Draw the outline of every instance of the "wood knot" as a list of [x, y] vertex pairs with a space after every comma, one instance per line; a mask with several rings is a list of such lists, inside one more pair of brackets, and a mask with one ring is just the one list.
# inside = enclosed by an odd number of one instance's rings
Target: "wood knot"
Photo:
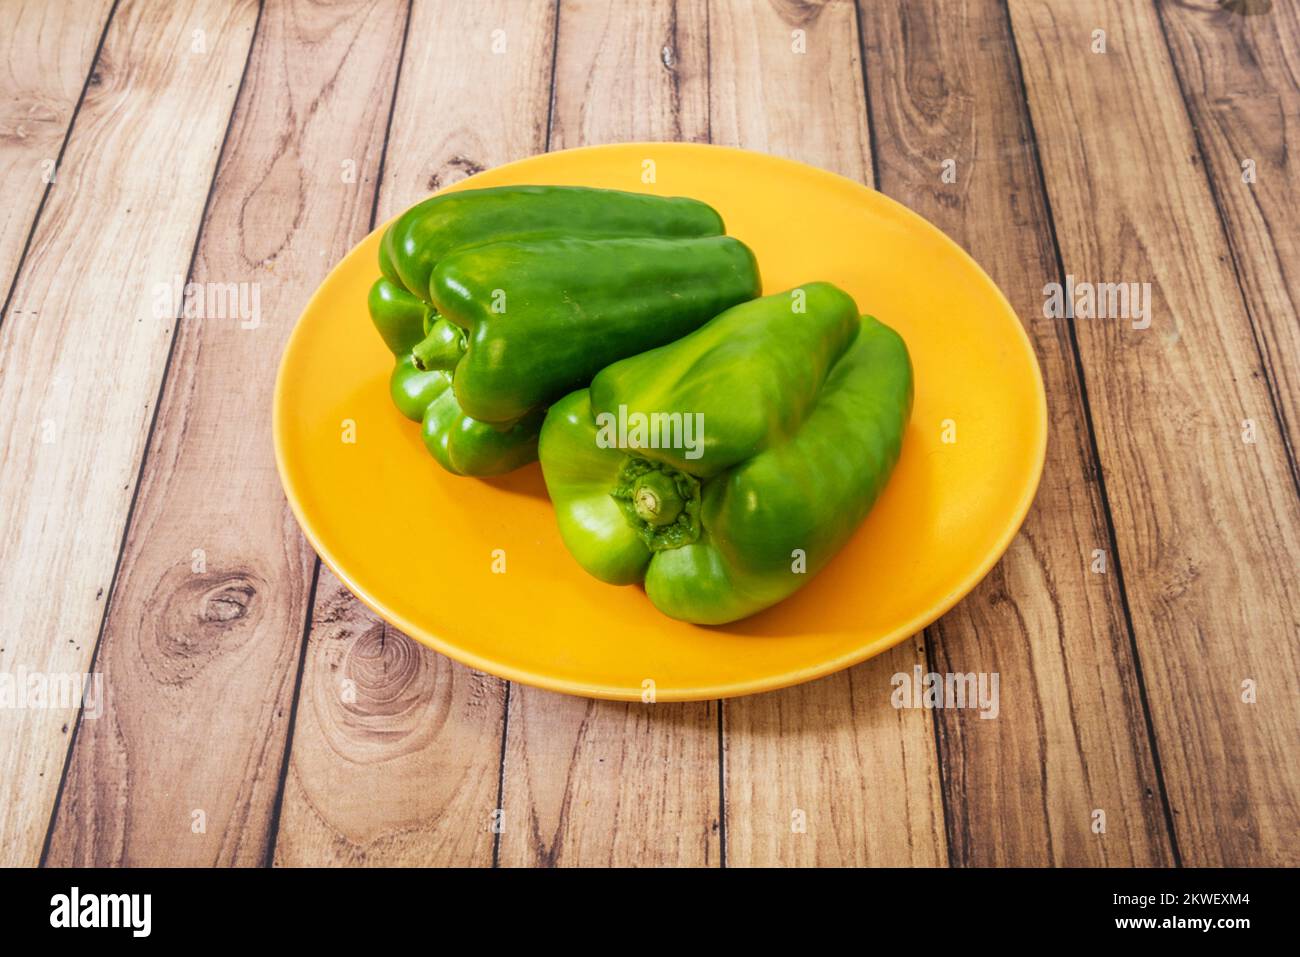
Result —
[[205, 594], [201, 600], [200, 621], [224, 623], [244, 618], [256, 597], [256, 588], [250, 583], [243, 580], [234, 580], [223, 584]]
[[457, 154], [449, 159], [440, 169], [431, 175], [427, 184], [430, 191], [436, 191], [468, 177], [484, 171], [485, 167], [479, 163], [461, 154]]
[[779, 17], [786, 23], [796, 26], [802, 26], [813, 22], [821, 15], [827, 4], [828, 0], [774, 0], [773, 4]]
[[168, 684], [181, 684], [189, 680], [217, 655], [234, 650], [252, 635], [261, 616], [260, 594], [264, 584], [251, 574], [236, 572], [191, 572], [188, 566], [178, 566], [163, 580], [158, 590], [154, 631], [146, 650], [148, 666], [159, 681]]
[[401, 714], [412, 707], [412, 683], [418, 681], [426, 664], [421, 649], [410, 639], [376, 620], [367, 630], [357, 637], [345, 658], [344, 673], [355, 683], [359, 710], [369, 716]]
[[1271, 0], [1219, 0], [1219, 6], [1223, 12], [1244, 16], [1252, 16], [1263, 15], [1271, 12], [1273, 4]]

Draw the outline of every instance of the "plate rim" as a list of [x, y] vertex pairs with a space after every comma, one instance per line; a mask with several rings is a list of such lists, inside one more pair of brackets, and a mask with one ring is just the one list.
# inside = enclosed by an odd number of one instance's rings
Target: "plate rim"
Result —
[[[546, 151], [489, 168], [427, 195], [472, 188], [473, 181], [488, 173], [495, 174], [543, 157], [637, 148], [732, 155], [745, 162], [759, 161], [799, 169], [802, 174], [840, 182], [871, 194], [937, 237], [969, 264], [1014, 319], [1018, 345], [1028, 357], [1036, 394], [1033, 477], [1025, 484], [1006, 525], [982, 560], [941, 600], [905, 622], [843, 654], [779, 674], [705, 686], [655, 689], [655, 701], [680, 702], [733, 698], [782, 689], [834, 674], [885, 652], [940, 619], [979, 584], [1005, 554], [1022, 527], [1040, 487], [1048, 440], [1048, 412], [1041, 366], [1023, 321], [995, 281], [959, 243], [923, 216], [883, 192], [849, 177], [791, 158], [724, 145], [674, 141], [629, 141]], [[325, 274], [295, 319], [277, 365], [272, 404], [272, 428], [276, 467], [282, 490], [299, 527], [316, 554], [355, 597], [381, 619], [423, 645], [470, 668], [507, 680], [547, 690], [581, 697], [625, 701], [643, 701], [643, 690], [556, 677], [488, 659], [433, 633], [384, 607], [346, 572], [304, 514], [284, 451], [288, 415], [284, 390], [285, 368], [304, 328], [303, 317], [315, 308], [328, 278], [353, 251], [398, 218], [400, 212], [364, 235]]]

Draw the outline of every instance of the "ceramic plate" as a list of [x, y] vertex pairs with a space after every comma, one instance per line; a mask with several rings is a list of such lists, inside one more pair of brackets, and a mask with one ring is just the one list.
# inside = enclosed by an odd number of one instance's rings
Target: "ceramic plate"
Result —
[[751, 152], [694, 144], [620, 144], [545, 154], [475, 175], [452, 189], [519, 184], [579, 185], [694, 197], [718, 208], [731, 233], [751, 246], [760, 262], [765, 295], [818, 279], [835, 282], [906, 339], [914, 362], [916, 399], [899, 464], [872, 513], [835, 560], [795, 596], [760, 615], [723, 627], [699, 627], [670, 620], [655, 610], [639, 587], [610, 587], [588, 576], [564, 550], [537, 464], [497, 480], [462, 479], [442, 471], [422, 447], [419, 425], [402, 417], [390, 402], [387, 384], [393, 360], [367, 318], [366, 293], [377, 274], [380, 227], [338, 263], [309, 302], [286, 347], [275, 390], [274, 431], [278, 466], [289, 502], [313, 547], [347, 586], [376, 613], [415, 639], [473, 668], [551, 690], [605, 698], [639, 700], [651, 686], [658, 701], [708, 699], [770, 690], [817, 678], [880, 653], [930, 624], [972, 589], [1010, 545], [1035, 494], [1046, 450], [1046, 406], [1040, 370], [1021, 324], [1001, 292], [970, 257], [936, 228], [898, 203], [858, 183], [800, 163]]

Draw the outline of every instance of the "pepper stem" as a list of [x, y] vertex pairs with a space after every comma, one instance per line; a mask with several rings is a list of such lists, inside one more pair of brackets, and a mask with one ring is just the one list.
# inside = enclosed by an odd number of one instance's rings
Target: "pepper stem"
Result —
[[633, 506], [638, 517], [649, 524], [656, 527], [670, 524], [677, 519], [685, 505], [673, 479], [662, 471], [649, 471], [637, 478], [633, 488]]
[[696, 541], [701, 535], [700, 513], [701, 505], [699, 480], [688, 473], [634, 456], [628, 456], [620, 470], [617, 486], [609, 493], [618, 504], [630, 526], [650, 550], [655, 552], [683, 547]]
[[427, 336], [413, 347], [412, 354], [414, 365], [423, 372], [433, 369], [451, 369], [460, 359], [465, 349], [459, 328], [444, 320], [434, 320]]

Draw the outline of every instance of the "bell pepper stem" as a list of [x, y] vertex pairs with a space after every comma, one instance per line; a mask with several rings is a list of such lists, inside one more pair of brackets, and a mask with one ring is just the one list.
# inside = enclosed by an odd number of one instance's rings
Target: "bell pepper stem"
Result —
[[437, 369], [450, 369], [459, 361], [465, 348], [460, 340], [459, 334], [449, 335], [448, 330], [435, 323], [427, 336], [412, 348], [412, 355], [415, 366], [422, 371]]
[[698, 480], [687, 473], [629, 455], [621, 469], [618, 484], [610, 493], [618, 503], [629, 524], [652, 551], [678, 548], [696, 541], [700, 534], [699, 512], [701, 506]]
[[662, 471], [651, 471], [642, 475], [636, 480], [633, 490], [633, 506], [638, 517], [652, 526], [661, 526], [670, 524], [675, 521], [685, 506], [685, 502], [677, 490], [674, 480]]

